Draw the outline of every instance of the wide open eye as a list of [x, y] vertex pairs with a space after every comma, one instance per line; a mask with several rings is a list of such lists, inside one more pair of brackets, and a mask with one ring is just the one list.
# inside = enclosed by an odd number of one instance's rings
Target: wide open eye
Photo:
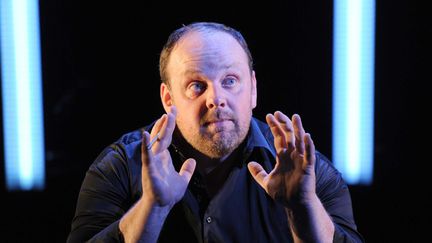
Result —
[[237, 85], [238, 81], [236, 78], [232, 77], [229, 77], [225, 78], [222, 82], [222, 86], [226, 88], [232, 88]]
[[205, 90], [206, 86], [203, 82], [197, 81], [192, 81], [187, 87], [187, 96], [190, 97], [194, 97], [200, 94]]

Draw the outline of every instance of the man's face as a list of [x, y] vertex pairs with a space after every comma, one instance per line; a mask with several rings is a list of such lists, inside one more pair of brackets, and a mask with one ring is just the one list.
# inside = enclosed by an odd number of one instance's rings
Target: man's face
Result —
[[192, 32], [184, 35], [172, 52], [167, 67], [170, 89], [163, 83], [161, 89], [161, 97], [166, 111], [172, 104], [177, 107], [177, 118], [176, 122], [179, 129], [186, 141], [199, 151], [211, 158], [219, 158], [229, 155], [245, 138], [248, 132], [252, 114], [252, 110], [256, 105], [256, 86], [255, 73], [250, 71], [247, 55], [238, 42], [229, 34], [221, 32], [205, 33]]

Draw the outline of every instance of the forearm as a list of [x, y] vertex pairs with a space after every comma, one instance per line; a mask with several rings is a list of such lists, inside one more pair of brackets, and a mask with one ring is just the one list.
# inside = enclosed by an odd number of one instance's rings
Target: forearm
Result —
[[142, 197], [122, 218], [120, 221], [119, 227], [124, 239], [126, 243], [133, 242], [156, 242], [158, 238], [163, 225], [166, 218], [171, 208], [170, 206], [164, 207], [155, 206], [155, 201], [147, 198]]
[[330, 217], [323, 206], [316, 194], [307, 204], [306, 206], [303, 205], [294, 207], [289, 209], [286, 208], [286, 212], [290, 223], [290, 229], [292, 233], [295, 242], [332, 242], [334, 233], [334, 225]]

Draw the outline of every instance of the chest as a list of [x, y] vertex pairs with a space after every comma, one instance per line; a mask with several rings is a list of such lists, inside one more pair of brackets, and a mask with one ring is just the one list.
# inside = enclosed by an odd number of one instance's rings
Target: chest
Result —
[[248, 172], [246, 166], [234, 168], [228, 175], [225, 181], [220, 187], [218, 191], [211, 197], [205, 194], [203, 186], [200, 181], [192, 180], [182, 200], [173, 208], [166, 221], [160, 236], [160, 242], [290, 242], [292, 241], [289, 231], [287, 219], [284, 210], [280, 205], [275, 203], [255, 181], [251, 177]]

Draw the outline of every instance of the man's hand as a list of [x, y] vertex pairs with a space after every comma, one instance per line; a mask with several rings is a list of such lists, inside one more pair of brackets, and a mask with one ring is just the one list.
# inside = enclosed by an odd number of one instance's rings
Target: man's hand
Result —
[[332, 242], [334, 231], [334, 226], [332, 221], [316, 194], [315, 161], [316, 161], [314, 144], [309, 134], [305, 133], [299, 115], [293, 115], [292, 120], [282, 113], [278, 111], [273, 114], [269, 114], [265, 117], [274, 137], [274, 142], [277, 154], [275, 167], [268, 175], [261, 165], [255, 162], [249, 162], [248, 167], [250, 172], [254, 178], [265, 190], [273, 199], [281, 203], [285, 208], [290, 224], [290, 229], [293, 236], [294, 242]]
[[[170, 113], [163, 115], [155, 124], [150, 134], [144, 131], [141, 148], [142, 172], [141, 176], [143, 193], [141, 198], [122, 218], [119, 224], [119, 228], [124, 238], [125, 242], [157, 242], [158, 237], [164, 222], [169, 212], [176, 202], [182, 198], [193, 173], [196, 164], [195, 160], [189, 159], [184, 162], [179, 172], [174, 169], [168, 148], [171, 142], [173, 133], [175, 126], [176, 108], [173, 106]], [[150, 137], [157, 139], [157, 141], [149, 146]]]
[[307, 205], [315, 196], [315, 150], [313, 142], [309, 134], [305, 133], [299, 115], [293, 115], [292, 121], [285, 115], [278, 111], [273, 114], [269, 114], [265, 117], [274, 137], [274, 142], [277, 154], [275, 167], [268, 175], [261, 165], [255, 162], [250, 162], [247, 167], [254, 178], [265, 190], [273, 199], [281, 203], [288, 209], [298, 205]]
[[[171, 157], [168, 148], [171, 142], [173, 133], [175, 126], [176, 108], [173, 106], [170, 113], [163, 115], [155, 124], [151, 132], [151, 136], [147, 131], [143, 135], [141, 148], [142, 172], [142, 187], [143, 193], [141, 198], [122, 218], [119, 224], [119, 228], [124, 238], [125, 242], [157, 242], [158, 237], [162, 228], [164, 222], [171, 208], [182, 198], [193, 173], [196, 164], [195, 160], [191, 159], [186, 160], [178, 173], [173, 166]], [[157, 139], [156, 142], [149, 146], [150, 137]]]
[[[157, 206], [163, 207], [167, 206], [171, 207], [182, 198], [195, 168], [196, 164], [195, 159], [189, 159], [184, 162], [178, 174], [173, 165], [171, 157], [168, 148], [172, 140], [172, 136], [175, 126], [176, 108], [173, 106], [170, 113], [163, 115], [155, 124], [150, 134], [144, 131], [141, 149], [142, 151], [142, 182], [143, 196], [152, 201]], [[158, 136], [157, 140], [149, 150], [148, 146], [151, 137], [152, 139], [156, 136]]]

